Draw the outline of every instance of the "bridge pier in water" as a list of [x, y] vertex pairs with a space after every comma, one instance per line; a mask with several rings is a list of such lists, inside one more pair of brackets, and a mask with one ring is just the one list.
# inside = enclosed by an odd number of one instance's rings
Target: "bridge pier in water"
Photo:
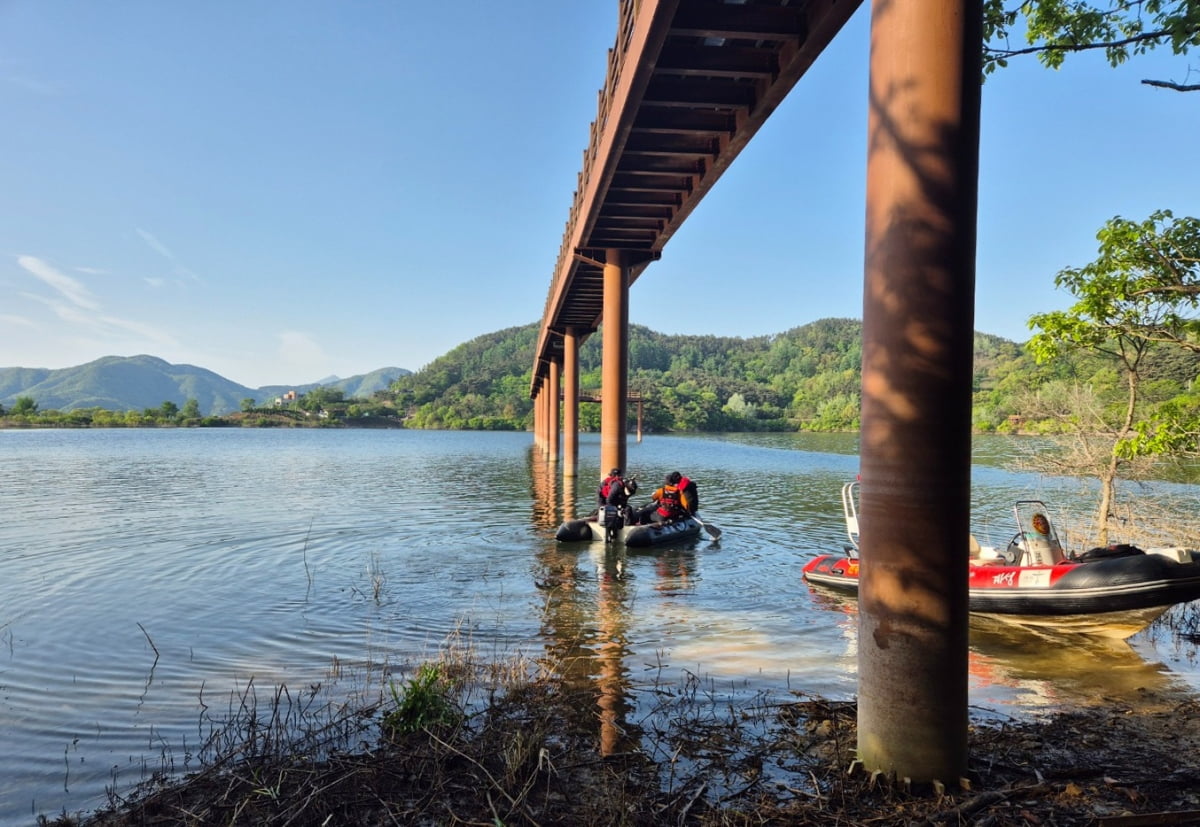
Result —
[[[577, 477], [579, 420], [579, 339], [575, 327], [568, 327], [563, 336], [563, 367], [562, 376], [563, 398], [563, 476], [565, 481], [571, 482]], [[553, 391], [557, 396], [557, 388]]]
[[628, 342], [629, 278], [627, 256], [622, 250], [608, 249], [606, 253], [603, 275], [603, 321], [600, 470], [601, 479], [612, 467], [625, 470], [627, 453]]
[[548, 425], [547, 454], [549, 461], [553, 464], [558, 462], [560, 430], [560, 399], [559, 394], [561, 362], [552, 359], [549, 366], [547, 385], [549, 392], [545, 394], [547, 398], [547, 415]]

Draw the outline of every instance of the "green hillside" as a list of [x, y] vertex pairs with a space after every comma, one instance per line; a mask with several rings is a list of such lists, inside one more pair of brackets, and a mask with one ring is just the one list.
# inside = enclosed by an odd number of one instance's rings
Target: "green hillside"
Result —
[[[539, 327], [536, 323], [484, 334], [449, 351], [416, 373], [390, 367], [347, 379], [332, 377], [314, 385], [247, 388], [194, 365], [173, 365], [151, 356], [107, 357], [85, 365], [59, 370], [0, 368], [0, 405], [10, 409], [18, 397], [31, 397], [42, 411], [99, 407], [112, 411], [142, 411], [196, 399], [201, 416], [237, 413], [247, 398], [267, 407], [288, 389], [311, 395], [318, 387], [339, 391], [345, 399], [371, 400], [379, 389], [387, 408], [399, 413], [406, 428], [520, 430], [532, 427], [531, 368]], [[666, 335], [633, 324], [629, 337], [629, 390], [642, 396], [645, 432], [746, 431], [856, 431], [860, 407], [862, 323], [851, 319], [824, 319], [777, 334], [752, 338]], [[1120, 379], [1109, 364], [1083, 355], [1038, 367], [1020, 343], [977, 332], [974, 343], [973, 422], [976, 431], [1012, 430], [1052, 432], [1063, 427], [1046, 405], [1071, 386], [1087, 386], [1119, 400]], [[1147, 404], [1159, 403], [1186, 395], [1200, 371], [1200, 353], [1162, 348], [1146, 361], [1143, 378]], [[580, 387], [585, 393], [601, 389], [602, 335], [600, 331], [580, 347]], [[600, 430], [599, 405], [584, 402], [580, 407], [580, 428]], [[629, 405], [630, 427], [635, 423], [636, 406]]]
[[[775, 335], [750, 338], [664, 335], [634, 324], [630, 329], [630, 391], [643, 395], [645, 431], [851, 430], [859, 426], [862, 322], [849, 319], [824, 319]], [[450, 351], [420, 371], [395, 381], [391, 393], [409, 428], [518, 429], [531, 427], [530, 379], [537, 323], [483, 335]], [[1032, 381], [1039, 375], [1021, 345], [992, 335], [976, 334], [976, 426], [987, 431], [1002, 425], [1016, 410], [1013, 397], [1016, 375]], [[600, 388], [602, 333], [596, 333], [580, 348], [580, 384], [584, 392]], [[586, 430], [599, 430], [599, 405], [582, 404], [580, 426]]]

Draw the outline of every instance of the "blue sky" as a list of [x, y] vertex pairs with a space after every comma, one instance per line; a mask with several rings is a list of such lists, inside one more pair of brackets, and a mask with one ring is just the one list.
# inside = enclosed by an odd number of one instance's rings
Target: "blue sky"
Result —
[[[0, 355], [0, 367], [68, 367], [108, 355], [148, 354], [205, 367], [248, 386], [310, 382], [394, 365], [415, 370], [476, 335], [540, 320], [616, 23], [617, 0], [514, 0], [504, 3], [319, 2], [270, 0], [209, 2], [0, 0]], [[1152, 55], [1113, 70], [1098, 55], [1081, 55], [1054, 73], [1027, 59], [990, 78], [984, 87], [976, 329], [1024, 342], [1030, 314], [1068, 306], [1070, 298], [1052, 286], [1055, 272], [1096, 258], [1096, 231], [1114, 214], [1141, 220], [1158, 208], [1200, 216], [1200, 96], [1145, 87], [1140, 78], [1185, 80], [1188, 60]], [[666, 333], [751, 336], [778, 333], [824, 317], [861, 317], [869, 6], [867, 1], [631, 290], [630, 321]]]

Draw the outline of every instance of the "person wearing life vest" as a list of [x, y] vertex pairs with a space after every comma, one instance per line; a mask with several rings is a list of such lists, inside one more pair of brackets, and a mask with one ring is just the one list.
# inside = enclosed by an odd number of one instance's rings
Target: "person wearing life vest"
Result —
[[597, 492], [598, 496], [598, 505], [602, 507], [606, 505], [615, 505], [621, 507], [625, 505], [631, 492], [627, 491], [628, 482], [622, 477], [622, 469], [614, 467], [602, 482]]
[[651, 521], [660, 523], [684, 518], [698, 512], [698, 495], [695, 483], [676, 470], [666, 476], [664, 485], [655, 490], [651, 496], [651, 503], [640, 510], [637, 515], [636, 521], [640, 523]]

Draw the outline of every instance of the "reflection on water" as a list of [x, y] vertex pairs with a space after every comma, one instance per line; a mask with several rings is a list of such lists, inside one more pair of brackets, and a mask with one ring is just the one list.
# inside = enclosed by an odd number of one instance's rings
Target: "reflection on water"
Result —
[[1068, 709], [1074, 706], [1090, 706], [1112, 699], [1132, 699], [1144, 692], [1161, 692], [1183, 687], [1161, 665], [1148, 662], [1124, 641], [1076, 635], [1051, 635], [997, 626], [972, 631], [969, 670], [978, 703], [995, 706], [1018, 704], [1025, 708]]
[[[856, 441], [848, 435], [736, 435], [696, 438], [649, 436], [628, 446], [628, 472], [653, 481], [676, 467], [700, 483], [705, 519], [724, 531], [720, 545], [703, 538], [682, 545], [637, 551], [597, 543], [559, 544], [552, 538], [559, 523], [592, 509], [599, 477], [599, 440], [592, 434], [581, 439], [579, 477], [564, 485], [557, 468], [542, 460], [526, 434], [436, 432], [172, 430], [166, 431], [0, 432], [7, 484], [0, 486], [0, 823], [28, 823], [36, 813], [83, 810], [103, 802], [105, 785], [128, 789], [150, 768], [180, 769], [195, 747], [201, 712], [250, 687], [320, 687], [334, 698], [349, 698], [440, 653], [448, 639], [466, 639], [476, 657], [501, 659], [532, 654], [582, 693], [578, 713], [606, 754], [632, 750], [659, 688], [698, 679], [733, 706], [758, 693], [796, 692], [844, 700], [855, 695], [857, 629], [854, 603], [813, 593], [802, 581], [800, 567], [815, 553], [843, 547], [840, 489], [857, 471]], [[1142, 689], [1196, 683], [1195, 647], [1156, 624], [1123, 650], [1099, 652], [1033, 638], [971, 635], [971, 691], [975, 712], [1021, 715], [1106, 698], [1136, 703]], [[1002, 470], [1003, 442], [988, 443], [988, 463], [973, 468], [974, 495], [981, 503], [1039, 496], [1067, 511], [1081, 510], [1078, 485]], [[1197, 487], [1175, 485], [1163, 496], [1194, 501]]]
[[[969, 642], [968, 665], [971, 702], [975, 708], [987, 711], [1051, 711], [1114, 701], [1133, 700], [1148, 692], [1170, 692], [1189, 691], [1188, 682], [1162, 665], [1140, 654], [1128, 641], [1020, 628], [1004, 622], [972, 615]], [[809, 586], [814, 602], [832, 614], [843, 631], [851, 657], [857, 638], [857, 603], [854, 598]]]

